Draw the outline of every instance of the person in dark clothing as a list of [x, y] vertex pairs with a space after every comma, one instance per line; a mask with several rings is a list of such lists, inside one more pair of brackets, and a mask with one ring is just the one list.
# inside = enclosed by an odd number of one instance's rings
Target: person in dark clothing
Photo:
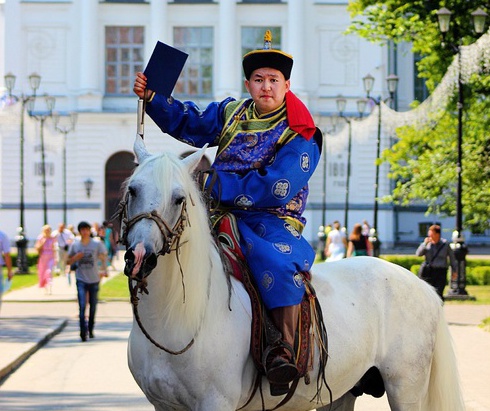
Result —
[[420, 245], [416, 251], [416, 256], [425, 256], [425, 261], [422, 265], [419, 275], [419, 277], [434, 287], [442, 300], [444, 301], [443, 293], [447, 282], [448, 259], [454, 275], [457, 275], [457, 264], [454, 253], [447, 240], [441, 238], [441, 227], [438, 225], [432, 225], [428, 231], [428, 237]]
[[357, 222], [354, 226], [349, 238], [347, 253], [347, 257], [362, 256], [366, 256], [371, 255], [371, 244], [367, 236], [362, 233], [362, 225]]

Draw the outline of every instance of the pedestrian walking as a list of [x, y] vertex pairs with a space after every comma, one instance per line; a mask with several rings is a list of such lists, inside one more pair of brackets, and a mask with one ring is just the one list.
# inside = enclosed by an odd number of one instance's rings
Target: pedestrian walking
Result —
[[[8, 285], [12, 279], [13, 275], [12, 265], [12, 261], [10, 253], [10, 240], [8, 236], [2, 231], [0, 231], [0, 308], [1, 310], [2, 299], [4, 291], [8, 291], [7, 290]], [[4, 278], [3, 270], [4, 265], [7, 269], [7, 276], [8, 277]]]
[[36, 241], [35, 248], [38, 253], [38, 260], [37, 267], [38, 273], [39, 287], [44, 289], [46, 293], [52, 294], [52, 277], [55, 264], [55, 255], [56, 239], [52, 235], [52, 231], [50, 225], [44, 225], [41, 230], [41, 232]]
[[337, 261], [342, 259], [345, 257], [347, 246], [347, 241], [345, 233], [340, 229], [340, 221], [334, 221], [332, 230], [328, 233], [327, 240], [325, 248], [325, 253], [327, 257], [327, 262]]
[[105, 230], [104, 241], [108, 254], [107, 261], [107, 266], [113, 268], [112, 263], [115, 253], [117, 249], [117, 243], [115, 239], [115, 235], [112, 223], [106, 220], [102, 224]]
[[452, 274], [457, 276], [457, 264], [454, 253], [447, 240], [441, 238], [441, 227], [438, 225], [433, 225], [429, 227], [428, 236], [420, 245], [416, 251], [416, 256], [425, 256], [425, 261], [421, 266], [419, 272], [419, 277], [434, 287], [442, 300], [444, 301], [443, 293], [447, 282], [448, 260], [452, 270]]
[[56, 240], [57, 261], [56, 262], [56, 271], [61, 275], [66, 275], [67, 267], [68, 250], [70, 245], [73, 243], [75, 237], [73, 233], [67, 228], [63, 222], [58, 224], [58, 229], [53, 232], [52, 235]]
[[371, 244], [367, 236], [362, 233], [363, 228], [361, 224], [357, 223], [354, 226], [349, 238], [347, 252], [347, 257], [362, 256], [366, 256], [371, 255]]
[[[107, 276], [107, 267], [106, 263], [107, 251], [102, 241], [91, 238], [91, 225], [83, 220], [78, 226], [78, 231], [80, 235], [80, 239], [76, 239], [74, 243], [70, 246], [68, 253], [68, 264], [72, 265], [76, 263], [75, 272], [79, 312], [80, 337], [83, 342], [87, 341], [87, 336], [94, 339], [94, 329], [100, 279], [100, 275]], [[88, 299], [89, 310], [88, 323], [85, 315], [87, 304]], [[100, 273], [98, 264], [99, 260], [101, 262]]]

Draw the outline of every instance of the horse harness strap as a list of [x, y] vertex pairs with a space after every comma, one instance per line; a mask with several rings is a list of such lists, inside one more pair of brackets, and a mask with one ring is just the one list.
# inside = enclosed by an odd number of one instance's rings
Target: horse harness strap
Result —
[[132, 287], [132, 278], [128, 277], [128, 284], [130, 292], [131, 298], [131, 302], [133, 309], [133, 313], [136, 320], [141, 330], [147, 339], [158, 348], [170, 354], [175, 355], [179, 355], [184, 353], [191, 348], [195, 341], [195, 338], [192, 338], [190, 342], [182, 349], [177, 351], [172, 350], [165, 347], [154, 340], [143, 325], [137, 308], [139, 300], [137, 296], [138, 290], [147, 294], [148, 294], [148, 290], [146, 288], [146, 281], [144, 280], [138, 283], [136, 287]]
[[181, 213], [172, 229], [169, 226], [156, 210], [149, 212], [144, 212], [137, 214], [131, 218], [128, 218], [128, 212], [127, 210], [129, 193], [127, 193], [125, 199], [121, 201], [115, 215], [116, 217], [118, 214], [121, 224], [121, 243], [127, 246], [127, 236], [131, 227], [139, 221], [143, 219], [149, 219], [154, 221], [162, 234], [163, 242], [162, 248], [156, 255], [163, 255], [168, 254], [172, 251], [172, 247], [178, 243], [188, 220], [187, 209], [185, 199], [182, 203]]

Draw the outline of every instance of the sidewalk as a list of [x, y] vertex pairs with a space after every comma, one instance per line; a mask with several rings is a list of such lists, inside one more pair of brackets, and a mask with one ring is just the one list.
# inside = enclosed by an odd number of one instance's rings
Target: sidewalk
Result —
[[[72, 272], [70, 285], [66, 276], [54, 276], [52, 283], [52, 293], [48, 294], [37, 286], [28, 287], [23, 289], [11, 291], [4, 294], [0, 315], [0, 385], [9, 374], [17, 369], [20, 365], [58, 333], [62, 331], [67, 324], [70, 317], [77, 315], [78, 308], [76, 304], [77, 296], [74, 274]], [[74, 302], [69, 311], [65, 311], [56, 304], [49, 304], [48, 311], [52, 311], [54, 315], [47, 315], [42, 306], [37, 306], [35, 312], [31, 312], [33, 305], [22, 304], [18, 304], [21, 308], [13, 315], [7, 316], [3, 314], [10, 303], [61, 303]], [[113, 260], [114, 269], [108, 271], [109, 277], [103, 278], [102, 283], [108, 281], [123, 270], [123, 254], [119, 253], [118, 257]]]

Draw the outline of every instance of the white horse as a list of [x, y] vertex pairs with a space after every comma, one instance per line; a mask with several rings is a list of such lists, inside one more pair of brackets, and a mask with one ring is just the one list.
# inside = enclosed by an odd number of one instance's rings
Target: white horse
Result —
[[[257, 390], [251, 400], [256, 372], [250, 353], [251, 323], [251, 304], [247, 293], [239, 281], [231, 279], [231, 290], [209, 227], [207, 212], [191, 173], [203, 155], [203, 149], [182, 161], [172, 154], [150, 155], [138, 136], [134, 148], [139, 165], [127, 183], [125, 199], [122, 203], [123, 235], [127, 245], [125, 272], [131, 277], [130, 284], [144, 283], [149, 293], [141, 293], [129, 341], [128, 352], [129, 367], [136, 381], [156, 410], [230, 411], [235, 410], [272, 410], [284, 397], [270, 397], [267, 379], [262, 380], [263, 396]], [[357, 257], [337, 262], [314, 265], [312, 282], [319, 298], [329, 339], [326, 379], [332, 395], [323, 385], [320, 402], [315, 397], [318, 362], [314, 361], [309, 386], [301, 378], [294, 396], [280, 409], [285, 411], [318, 410], [354, 410], [355, 398], [350, 392], [356, 385], [362, 390], [367, 385], [384, 387], [392, 410], [460, 411], [464, 409], [453, 348], [440, 300], [432, 288], [405, 269], [377, 258]], [[318, 358], [318, 348], [313, 354]]]

